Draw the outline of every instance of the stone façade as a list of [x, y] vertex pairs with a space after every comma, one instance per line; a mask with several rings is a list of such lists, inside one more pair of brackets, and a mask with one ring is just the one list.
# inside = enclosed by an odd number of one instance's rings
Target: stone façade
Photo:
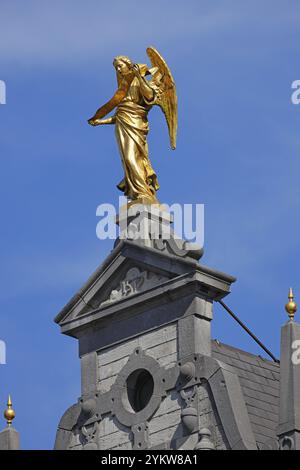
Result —
[[213, 303], [229, 294], [231, 284], [235, 281], [233, 277], [204, 266], [181, 245], [180, 250], [175, 251], [165, 244], [149, 245], [131, 240], [118, 241], [108, 257], [55, 319], [63, 333], [75, 337], [79, 344], [82, 390], [80, 399], [65, 412], [58, 426], [55, 449], [93, 450], [116, 449], [194, 449], [200, 450], [217, 449], [273, 449], [296, 446], [291, 427], [285, 422], [284, 434], [278, 434], [280, 401], [280, 371], [280, 365], [211, 340], [211, 321], [213, 317]]

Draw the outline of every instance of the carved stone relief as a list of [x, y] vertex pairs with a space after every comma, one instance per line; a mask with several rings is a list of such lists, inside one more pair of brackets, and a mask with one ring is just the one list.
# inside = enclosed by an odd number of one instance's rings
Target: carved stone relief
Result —
[[148, 271], [141, 271], [138, 267], [133, 267], [127, 271], [125, 276], [116, 288], [111, 291], [108, 299], [102, 302], [100, 306], [104, 306], [116, 301], [118, 301], [124, 298], [149, 289], [156, 286], [165, 281], [168, 280], [168, 277], [152, 272]]

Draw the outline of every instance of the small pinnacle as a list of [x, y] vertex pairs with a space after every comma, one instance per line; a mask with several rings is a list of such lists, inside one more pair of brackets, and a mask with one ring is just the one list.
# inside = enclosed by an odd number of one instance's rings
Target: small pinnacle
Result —
[[15, 417], [15, 412], [12, 407], [12, 403], [10, 395], [9, 394], [7, 404], [7, 408], [4, 413], [4, 417], [7, 421], [7, 425], [10, 426], [11, 426], [12, 422]]
[[290, 319], [291, 320], [293, 320], [296, 312], [297, 310], [297, 305], [295, 301], [294, 303], [294, 297], [293, 293], [292, 288], [290, 288], [288, 297], [289, 301], [285, 306], [286, 312], [287, 312]]

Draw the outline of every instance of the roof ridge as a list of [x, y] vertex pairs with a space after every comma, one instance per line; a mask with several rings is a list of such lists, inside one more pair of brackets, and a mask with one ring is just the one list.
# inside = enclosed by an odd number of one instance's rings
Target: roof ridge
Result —
[[253, 358], [257, 358], [259, 360], [270, 364], [278, 367], [279, 365], [279, 363], [277, 363], [271, 360], [266, 358], [259, 355], [254, 354], [239, 348], [220, 341], [216, 339], [213, 339], [210, 341], [218, 346], [224, 347], [234, 351], [237, 351], [245, 355], [247, 355]]

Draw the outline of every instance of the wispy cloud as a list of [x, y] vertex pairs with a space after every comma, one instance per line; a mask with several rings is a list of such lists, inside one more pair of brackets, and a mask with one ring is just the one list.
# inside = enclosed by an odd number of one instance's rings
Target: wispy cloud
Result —
[[192, 47], [192, 39], [196, 37], [211, 38], [226, 32], [230, 35], [234, 28], [247, 28], [256, 34], [267, 31], [277, 25], [281, 28], [289, 27], [296, 22], [295, 8], [300, 9], [298, 4], [291, 1], [290, 8], [282, 8], [282, 2], [268, 0], [263, 3], [256, 0], [246, 3], [233, 0], [223, 2], [193, 1], [186, 3], [176, 0], [171, 3], [154, 0], [148, 5], [136, 0], [105, 2], [90, 0], [86, 2], [76, 2], [69, 0], [56, 0], [48, 1], [34, 0], [28, 1], [16, 0], [1, 5], [0, 31], [1, 36], [0, 47], [0, 56], [2, 61], [11, 61], [29, 65], [40, 63], [63, 65], [65, 62], [74, 64], [106, 54], [108, 50], [118, 53], [122, 47], [134, 53], [151, 43], [160, 44], [171, 44], [176, 38], [176, 48], [181, 44]]

